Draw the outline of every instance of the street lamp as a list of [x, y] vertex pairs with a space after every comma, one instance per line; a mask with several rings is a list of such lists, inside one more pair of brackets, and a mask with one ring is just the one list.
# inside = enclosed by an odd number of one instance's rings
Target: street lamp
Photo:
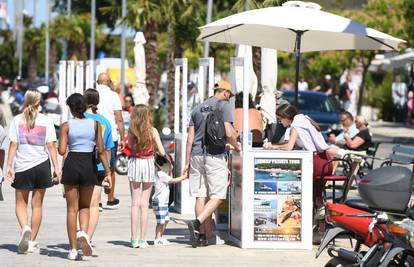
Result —
[[90, 54], [91, 64], [92, 68], [91, 69], [93, 80], [95, 80], [95, 26], [96, 6], [96, 0], [92, 0], [91, 3], [91, 27]]
[[124, 20], [126, 16], [126, 0], [122, 0], [122, 19], [123, 21], [121, 39], [121, 89], [124, 95], [126, 95], [127, 91], [125, 87], [125, 49], [126, 51], [125, 44], [125, 38], [126, 24]]

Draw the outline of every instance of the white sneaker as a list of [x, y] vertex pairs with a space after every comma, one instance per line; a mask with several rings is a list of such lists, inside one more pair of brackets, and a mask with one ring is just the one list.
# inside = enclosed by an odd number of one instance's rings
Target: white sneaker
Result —
[[26, 253], [29, 247], [29, 242], [31, 235], [31, 229], [29, 226], [25, 226], [22, 230], [22, 231], [19, 238], [18, 245], [18, 252], [21, 253]]
[[214, 235], [210, 238], [213, 239], [210, 241], [215, 241], [215, 245], [221, 245], [225, 244], [225, 240], [221, 239], [217, 232], [216, 231], [212, 234]]
[[92, 254], [92, 247], [89, 241], [89, 239], [87, 235], [84, 231], [78, 231], [77, 236], [77, 240], [79, 243], [82, 250], [84, 256], [91, 256]]
[[139, 245], [139, 249], [140, 248], [144, 249], [149, 247], [149, 246], [146, 240], [140, 240], [138, 241]]
[[79, 260], [81, 259], [80, 255], [79, 255], [77, 250], [72, 250], [70, 251], [69, 252], [67, 258], [70, 260]]
[[30, 253], [39, 252], [40, 248], [40, 246], [38, 242], [34, 241], [28, 241], [28, 248], [27, 252]]
[[154, 242], [154, 246], [164, 246], [171, 245], [171, 244], [168, 240], [163, 238], [162, 236], [160, 239], [155, 239]]

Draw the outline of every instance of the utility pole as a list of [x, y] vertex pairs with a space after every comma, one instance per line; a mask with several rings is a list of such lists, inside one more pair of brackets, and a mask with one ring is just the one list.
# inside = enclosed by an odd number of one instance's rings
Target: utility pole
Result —
[[36, 8], [37, 4], [37, 0], [33, 0], [33, 26], [36, 27], [36, 22], [37, 12]]
[[91, 3], [91, 28], [90, 53], [90, 57], [92, 66], [91, 70], [93, 79], [95, 82], [95, 27], [96, 7], [96, 0], [92, 0]]
[[48, 87], [49, 85], [49, 57], [50, 49], [49, 30], [50, 12], [50, 4], [49, 0], [46, 0], [46, 29], [45, 48], [45, 83]]
[[[211, 21], [212, 16], [212, 12], [213, 0], [207, 0], [207, 11], [206, 24], [210, 23]], [[204, 53], [203, 57], [206, 58], [209, 56], [209, 43], [208, 41], [204, 43]]]
[[125, 85], [125, 54], [126, 46], [125, 41], [126, 24], [124, 20], [126, 16], [126, 0], [122, 0], [122, 18], [123, 22], [122, 26], [121, 43], [121, 89], [124, 95], [126, 95], [127, 91]]
[[19, 0], [15, 1], [15, 26], [16, 36], [15, 34], [16, 40], [16, 50], [18, 58], [18, 75], [21, 79], [22, 75], [22, 64], [23, 48], [24, 28], [23, 18], [24, 18], [23, 12], [24, 8], [24, 4], [23, 0]]
[[67, 15], [70, 16], [71, 14], [71, 0], [67, 0]]

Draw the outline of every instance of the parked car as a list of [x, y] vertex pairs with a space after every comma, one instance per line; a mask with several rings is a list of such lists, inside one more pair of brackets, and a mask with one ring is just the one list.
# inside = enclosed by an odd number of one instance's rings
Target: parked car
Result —
[[[319, 124], [324, 135], [326, 137], [329, 132], [340, 129], [342, 127], [339, 118], [338, 119], [339, 108], [334, 98], [323, 93], [314, 91], [300, 91], [298, 97], [298, 108], [300, 113], [307, 115]], [[285, 90], [281, 96], [288, 101], [293, 104], [294, 102], [294, 90]]]

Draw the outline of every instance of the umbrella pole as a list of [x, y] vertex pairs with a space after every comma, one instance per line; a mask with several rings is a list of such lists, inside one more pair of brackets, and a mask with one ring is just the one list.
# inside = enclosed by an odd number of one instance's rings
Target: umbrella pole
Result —
[[299, 79], [300, 65], [301, 55], [300, 51], [301, 45], [301, 38], [304, 31], [295, 31], [296, 35], [295, 52], [296, 64], [295, 79], [296, 77], [295, 88], [294, 100], [294, 104], [298, 109], [298, 93]]

